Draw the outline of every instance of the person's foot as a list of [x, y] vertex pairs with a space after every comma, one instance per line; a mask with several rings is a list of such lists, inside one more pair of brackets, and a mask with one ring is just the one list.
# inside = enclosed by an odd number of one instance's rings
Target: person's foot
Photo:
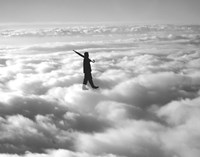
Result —
[[82, 88], [82, 90], [88, 90], [88, 88], [86, 88], [86, 85], [83, 85]]
[[94, 86], [93, 89], [98, 89], [99, 87], [98, 86]]

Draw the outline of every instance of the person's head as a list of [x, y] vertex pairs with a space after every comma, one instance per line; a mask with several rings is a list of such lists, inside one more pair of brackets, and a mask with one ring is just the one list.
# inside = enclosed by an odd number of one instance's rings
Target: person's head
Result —
[[87, 52], [85, 52], [84, 55], [85, 58], [89, 58], [89, 53]]

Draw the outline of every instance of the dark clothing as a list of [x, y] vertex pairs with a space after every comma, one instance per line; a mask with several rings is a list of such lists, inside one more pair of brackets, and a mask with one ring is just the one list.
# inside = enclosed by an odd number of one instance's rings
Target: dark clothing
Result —
[[83, 84], [85, 84], [86, 85], [88, 81], [90, 81], [88, 82], [92, 85], [90, 86], [93, 86], [92, 76], [91, 73], [84, 73], [84, 77]]
[[89, 80], [90, 85], [93, 87], [94, 87], [94, 86], [91, 73], [91, 68], [90, 61], [92, 61], [88, 58], [84, 58], [83, 65], [84, 78], [83, 83], [84, 84], [86, 85]]
[[88, 58], [84, 58], [83, 65], [83, 72], [86, 73], [91, 73], [91, 68], [90, 61], [92, 61]]
[[84, 55], [83, 55], [78, 52], [74, 50], [73, 51], [79, 55], [84, 58], [83, 63], [83, 69], [84, 77], [83, 84], [86, 85], [88, 81], [89, 81], [89, 82], [92, 87], [92, 88], [97, 89], [98, 87], [99, 86], [95, 86], [93, 83], [91, 71], [92, 71], [91, 68], [91, 64], [90, 66], [91, 59], [90, 61], [88, 52], [85, 52]]

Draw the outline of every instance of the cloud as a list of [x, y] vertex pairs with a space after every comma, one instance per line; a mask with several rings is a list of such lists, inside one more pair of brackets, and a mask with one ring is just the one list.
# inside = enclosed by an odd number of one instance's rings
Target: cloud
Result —
[[[59, 129], [54, 126], [50, 121], [49, 123], [49, 118], [45, 117], [41, 117], [37, 116], [35, 122], [23, 116], [19, 115], [14, 115], [16, 116], [9, 116], [5, 119], [1, 119], [1, 135], [2, 135], [0, 139], [1, 145], [1, 152], [4, 153], [23, 153], [26, 151], [37, 152], [41, 152], [46, 148], [55, 148], [55, 141], [57, 142], [56, 145], [60, 147], [61, 148], [66, 148], [70, 149], [72, 136], [70, 138], [70, 133], [59, 133], [60, 131]], [[65, 134], [65, 138], [60, 138], [60, 134]]]
[[93, 35], [118, 34], [127, 34], [144, 31], [149, 32], [147, 31], [155, 30], [159, 30], [159, 28], [152, 26], [142, 26], [144, 27], [136, 26], [128, 26], [124, 27], [114, 26], [100, 26], [95, 25], [91, 26], [70, 26], [72, 27], [67, 26], [62, 28], [57, 27], [51, 28], [31, 29], [9, 29], [1, 30], [0, 35], [0, 36], [7, 37], [37, 37], [56, 36], [78, 36], [89, 35]]
[[163, 127], [158, 124], [152, 122], [138, 121], [132, 121], [122, 124], [121, 126], [114, 129], [110, 129], [107, 131], [103, 133], [96, 133], [92, 136], [87, 134], [81, 134], [77, 142], [77, 146], [78, 150], [85, 151], [96, 154], [101, 154], [102, 152], [107, 153], [113, 153], [119, 155], [124, 155], [128, 157], [135, 156], [141, 157], [150, 156], [171, 156], [170, 152], [166, 152], [163, 148], [163, 144], [159, 140], [159, 132], [164, 129]]
[[[190, 155], [194, 157], [197, 157], [199, 153], [199, 129], [198, 125], [199, 115], [199, 97], [191, 100], [188, 99], [177, 101], [172, 102], [156, 110], [157, 115], [164, 121], [160, 123], [155, 121], [134, 120], [130, 120], [127, 116], [124, 120], [124, 110], [116, 109], [119, 110], [115, 112], [113, 108], [109, 115], [113, 119], [112, 111], [116, 114], [119, 113], [120, 116], [116, 116], [117, 127], [109, 129], [106, 131], [101, 133], [89, 134], [82, 134], [81, 133], [76, 145], [78, 150], [85, 151], [96, 154], [107, 153], [113, 153], [118, 155], [122, 154], [129, 157], [134, 156], [159, 156], [163, 157], [168, 156], [181, 156], [186, 157]], [[111, 103], [109, 107], [113, 106]], [[114, 107], [119, 108], [118, 105]], [[131, 110], [129, 108], [126, 112]]]
[[116, 124], [120, 122], [121, 121], [132, 119], [145, 119], [145, 115], [146, 116], [148, 117], [148, 113], [144, 111], [139, 107], [130, 105], [124, 103], [120, 103], [115, 101], [101, 101], [96, 107], [95, 109], [98, 114], [101, 118], [104, 118], [109, 121], [116, 123]]
[[[1, 46], [0, 71], [0, 146], [0, 156], [15, 156], [20, 157], [49, 156], [122, 157], [152, 157], [156, 156], [163, 157], [197, 157], [199, 153], [199, 129], [198, 124], [200, 112], [198, 105], [200, 96], [199, 49], [193, 44], [187, 45], [182, 43], [199, 38], [183, 27], [182, 29], [187, 33], [174, 35], [172, 30], [182, 30], [177, 26], [164, 26], [112, 27], [107, 26], [90, 28], [81, 27], [70, 29], [81, 36], [75, 37], [77, 41], [65, 42], [61, 41], [41, 43]], [[94, 84], [101, 86], [99, 90], [93, 90], [88, 83], [89, 90], [83, 92], [82, 87], [83, 76], [82, 69], [82, 59], [70, 50], [77, 49], [82, 53], [86, 51], [90, 51], [90, 58], [96, 60], [95, 64], [91, 63]], [[61, 29], [49, 29], [43, 34], [46, 38], [56, 32], [55, 36], [66, 35], [67, 30]], [[32, 41], [29, 30], [7, 31], [8, 35], [13, 33], [22, 39], [23, 33]], [[93, 41], [87, 40], [86, 36], [97, 39]], [[96, 38], [97, 34], [102, 35], [100, 39]], [[14, 40], [11, 34], [8, 40]], [[107, 38], [106, 33], [113, 35]], [[151, 34], [152, 30], [159, 33]], [[37, 31], [32, 35], [37, 37]], [[134, 35], [128, 36], [131, 31]], [[115, 35], [119, 36], [118, 40]]]
[[157, 111], [157, 112], [160, 117], [165, 118], [167, 122], [171, 125], [179, 125], [187, 123], [188, 121], [198, 119], [198, 113], [200, 112], [198, 104], [199, 104], [200, 98], [200, 97], [198, 97], [196, 98], [191, 100], [189, 99], [182, 100], [180, 101], [174, 101], [164, 106]]
[[159, 118], [160, 117], [167, 122], [167, 126], [168, 125], [170, 129], [167, 130], [165, 136], [163, 137], [163, 141], [165, 142], [167, 147], [171, 149], [181, 156], [185, 157], [189, 155], [197, 157], [199, 153], [199, 143], [198, 138], [199, 140], [199, 135], [198, 133], [200, 128], [198, 126], [199, 112], [200, 114], [199, 105], [198, 107], [200, 97], [198, 97], [192, 100], [188, 99], [178, 101], [174, 101], [164, 106], [155, 112], [158, 114]]
[[112, 90], [106, 92], [106, 95], [108, 95], [114, 100], [116, 100], [122, 102], [139, 106], [147, 107], [156, 104], [161, 106], [164, 105], [172, 100], [174, 100], [182, 98], [193, 98], [197, 96], [198, 88], [196, 89], [192, 82], [193, 78], [185, 76], [176, 74], [169, 72], [165, 72], [167, 73], [148, 74], [137, 77], [133, 79], [130, 79], [115, 86]]
[[[40, 154], [28, 152], [24, 155], [21, 157], [52, 157], [57, 156], [64, 157], [68, 156], [69, 157], [124, 157], [122, 156], [118, 156], [113, 154], [97, 155], [91, 154], [84, 152], [75, 152], [67, 150], [61, 149], [57, 149], [59, 150], [47, 150], [46, 153]], [[5, 157], [19, 157], [21, 156], [16, 154], [14, 155], [7, 154], [4, 154], [0, 155], [0, 156]]]

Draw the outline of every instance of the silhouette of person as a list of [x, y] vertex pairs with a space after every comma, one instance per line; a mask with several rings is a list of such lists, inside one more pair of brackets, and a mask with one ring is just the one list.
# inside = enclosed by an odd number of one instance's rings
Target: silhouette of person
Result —
[[88, 88], [86, 88], [86, 87], [88, 80], [90, 84], [93, 89], [96, 89], [100, 87], [94, 85], [91, 72], [92, 71], [91, 68], [90, 62], [96, 63], [95, 62], [95, 60], [90, 60], [89, 57], [89, 53], [87, 52], [83, 53], [85, 54], [83, 55], [78, 52], [74, 50], [73, 51], [79, 55], [84, 58], [83, 63], [83, 69], [84, 77], [82, 89], [84, 90], [88, 90]]

